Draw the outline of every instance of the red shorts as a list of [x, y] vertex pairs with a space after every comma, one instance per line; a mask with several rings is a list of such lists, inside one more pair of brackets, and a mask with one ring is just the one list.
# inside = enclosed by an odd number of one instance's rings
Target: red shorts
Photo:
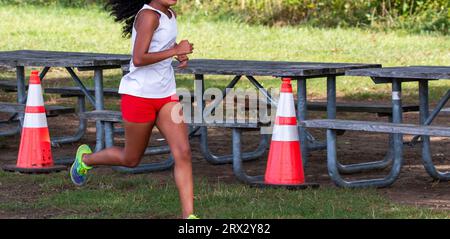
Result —
[[155, 121], [159, 112], [165, 104], [172, 102], [179, 102], [178, 96], [174, 95], [169, 97], [158, 99], [152, 99], [139, 97], [123, 94], [121, 97], [121, 104], [122, 118], [126, 121], [132, 123], [147, 123]]

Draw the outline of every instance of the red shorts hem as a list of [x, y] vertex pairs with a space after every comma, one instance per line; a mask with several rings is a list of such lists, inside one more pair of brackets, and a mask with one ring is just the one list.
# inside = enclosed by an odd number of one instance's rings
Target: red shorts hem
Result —
[[157, 99], [144, 98], [125, 94], [121, 94], [121, 105], [122, 117], [126, 122], [135, 123], [148, 123], [156, 121], [157, 116], [160, 110], [168, 103], [175, 102], [179, 102], [179, 99], [177, 95], [170, 96], [165, 98]]

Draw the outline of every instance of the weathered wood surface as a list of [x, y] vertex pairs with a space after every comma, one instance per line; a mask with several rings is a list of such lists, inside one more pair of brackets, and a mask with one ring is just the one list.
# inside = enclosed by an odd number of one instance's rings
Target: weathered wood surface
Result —
[[431, 80], [450, 79], [450, 67], [446, 66], [415, 66], [411, 67], [395, 67], [366, 69], [350, 70], [346, 72], [346, 75], [353, 76], [365, 76], [372, 77], [376, 81], [390, 81], [393, 79], [400, 79], [404, 81]]
[[221, 75], [240, 75], [263, 76], [286, 77], [308, 77], [332, 75], [343, 75], [346, 71], [352, 69], [373, 68], [382, 67], [378, 64], [341, 63], [329, 63], [307, 62], [293, 62], [271, 61], [257, 61], [235, 60], [222, 60], [200, 59], [190, 60], [187, 68], [183, 69], [178, 68], [178, 63], [174, 61], [174, 66], [176, 73], [185, 74]]
[[[373, 113], [383, 114], [387, 115], [392, 114], [392, 106], [390, 105], [375, 104], [357, 103], [337, 103], [337, 112], [350, 112]], [[65, 97], [83, 96], [84, 95], [81, 90], [77, 87], [53, 87], [51, 88], [45, 88], [44, 91], [46, 93], [55, 94], [59, 94]], [[308, 110], [315, 111], [327, 111], [327, 102], [308, 102], [307, 105]], [[0, 81], [0, 89], [8, 91], [17, 91], [17, 84], [13, 81]], [[121, 97], [118, 93], [118, 89], [112, 88], [104, 88], [104, 96], [115, 97]], [[415, 112], [419, 111], [419, 105], [402, 105], [403, 112]], [[193, 93], [191, 93], [191, 101], [194, 102], [195, 98]], [[246, 106], [250, 105], [250, 100], [246, 99]], [[95, 94], [93, 89], [88, 89], [91, 94]], [[259, 103], [252, 102], [256, 105]]]
[[[49, 87], [51, 88], [46, 88], [44, 89], [44, 93], [54, 94], [58, 94], [66, 96], [84, 96], [83, 92], [77, 87]], [[120, 97], [120, 94], [118, 93], [118, 89], [112, 88], [104, 88], [103, 92], [104, 96], [115, 97]], [[92, 95], [96, 94], [95, 93], [94, 89], [88, 89], [89, 93]]]
[[84, 112], [80, 113], [80, 117], [86, 119], [97, 121], [116, 122], [114, 123], [122, 122], [122, 113], [118, 111], [104, 110], [96, 110], [92, 111]]
[[[388, 114], [392, 114], [392, 106], [390, 105], [375, 104], [359, 103], [337, 103], [336, 108], [337, 112], [352, 112], [369, 113]], [[327, 111], [327, 102], [307, 102], [307, 109], [313, 111]], [[416, 112], [420, 109], [418, 105], [402, 105], [403, 112]]]
[[113, 66], [119, 68], [123, 65], [128, 64], [130, 60], [130, 55], [116, 54], [92, 53], [70, 52], [44, 51], [20, 50], [18, 51], [12, 51], [0, 52], [0, 65], [3, 65], [13, 67], [17, 66], [54, 67], [104, 67]]
[[[342, 103], [340, 102], [336, 104], [336, 108], [337, 112], [344, 112], [367, 113], [375, 113], [383, 115], [392, 115], [392, 104], [379, 104], [357, 103]], [[323, 112], [327, 111], [327, 102], [307, 101], [307, 109], [310, 111], [323, 111]], [[259, 107], [259, 100], [250, 99], [245, 99], [245, 109], [253, 109]], [[420, 110], [419, 105], [408, 104], [406, 105], [402, 105], [403, 113], [410, 112], [416, 112]], [[295, 106], [297, 106], [297, 99], [295, 99]], [[267, 103], [267, 107], [271, 107], [271, 104]], [[238, 100], [235, 100], [236, 105]]]
[[450, 115], [450, 108], [446, 108], [442, 109], [441, 113], [444, 115]]
[[[0, 89], [4, 91], [11, 92], [16, 92], [17, 90], [17, 85], [16, 81], [0, 81]], [[29, 87], [27, 86], [26, 86], [27, 88]]]
[[[84, 95], [82, 91], [81, 91], [79, 87], [47, 87], [49, 88], [44, 88], [44, 93], [54, 94], [58, 94], [63, 95], [69, 97], [78, 96], [82, 96]], [[9, 92], [16, 92], [17, 90], [17, 85], [15, 81], [0, 81], [0, 89]], [[118, 89], [114, 88], [104, 88], [103, 92], [105, 96], [116, 97], [120, 97], [119, 92], [118, 94]], [[89, 93], [93, 95], [95, 94], [95, 90], [93, 89], [88, 89]]]
[[309, 128], [319, 128], [339, 130], [361, 131], [372, 132], [389, 133], [393, 133], [413, 135], [426, 135], [433, 136], [450, 137], [450, 127], [430, 126], [425, 126], [409, 124], [386, 123], [382, 122], [359, 121], [345, 120], [329, 120], [307, 120], [299, 123], [299, 125]]
[[[95, 110], [97, 111], [92, 111], [80, 113], [80, 117], [86, 119], [97, 121], [103, 121], [117, 123], [122, 122], [122, 116], [121, 112], [117, 111], [103, 110]], [[241, 128], [252, 129], [259, 128], [265, 124], [259, 123], [251, 123], [229, 122], [209, 122], [207, 123], [188, 123], [188, 125], [196, 127], [201, 126], [211, 127], [234, 128]]]
[[[61, 106], [51, 105], [49, 106], [45, 106], [47, 116], [52, 117], [50, 116], [55, 116], [65, 114], [71, 114], [76, 112], [74, 108]], [[25, 113], [25, 106], [24, 104], [10, 103], [0, 103], [0, 112], [9, 113]]]
[[188, 125], [196, 127], [205, 126], [203, 127], [208, 127], [227, 128], [233, 128], [252, 129], [257, 129], [263, 127], [261, 126], [265, 126], [265, 124], [259, 123], [250, 123], [232, 122], [210, 122], [206, 123], [189, 123]]
[[[217, 60], [195, 59], [190, 61], [187, 68], [181, 69], [176, 66], [180, 63], [174, 61], [173, 64], [177, 73], [186, 74], [227, 75], [241, 75], [264, 76], [287, 77], [308, 77], [334, 75], [343, 75], [348, 70], [366, 68], [376, 68], [382, 66], [378, 64], [342, 63], [291, 62], [254, 61], [234, 60]], [[129, 64], [131, 57], [130, 55], [116, 54], [92, 53], [67, 52], [19, 50], [21, 51], [16, 51], [0, 52], [0, 65], [4, 65], [13, 67], [18, 66], [37, 66], [60, 67], [78, 67], [81, 69], [93, 69], [92, 67], [106, 68], [109, 67], [119, 67]]]

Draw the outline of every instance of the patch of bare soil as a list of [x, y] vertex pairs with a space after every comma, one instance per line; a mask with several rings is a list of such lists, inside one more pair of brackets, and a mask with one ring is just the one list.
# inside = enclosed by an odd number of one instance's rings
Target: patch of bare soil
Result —
[[[450, 211], [450, 182], [434, 182], [422, 167], [420, 144], [415, 147], [404, 146], [404, 166], [398, 180], [389, 188], [379, 189], [379, 193], [398, 203]], [[348, 132], [338, 138], [338, 158], [343, 163], [351, 163], [381, 160], [388, 148], [387, 135], [377, 134], [369, 134], [358, 132]], [[198, 178], [206, 178], [212, 182], [237, 183], [230, 165], [221, 165], [215, 166], [206, 162], [200, 151], [198, 138], [193, 138], [192, 145], [194, 176]], [[323, 187], [334, 187], [327, 172], [325, 151], [310, 152], [309, 165], [305, 170], [307, 181], [320, 183]], [[41, 195], [38, 188], [23, 184], [5, 185], [0, 185], [0, 202], [12, 200], [32, 200]], [[231, 154], [231, 130], [217, 129], [210, 129], [209, 144], [212, 152], [217, 155]], [[441, 171], [450, 170], [450, 139], [434, 138], [432, 151], [436, 164], [440, 165]], [[15, 163], [19, 142], [19, 136], [0, 138], [0, 165]], [[52, 137], [72, 133], [76, 130], [77, 121], [75, 116], [49, 118], [49, 125]], [[266, 166], [267, 152], [262, 159], [245, 163], [245, 167], [249, 174], [263, 174]], [[243, 151], [250, 151], [255, 149], [259, 141], [258, 132], [250, 132], [243, 135]], [[72, 157], [78, 144], [76, 143], [53, 149], [54, 158]], [[339, 118], [363, 120], [388, 120], [369, 114], [338, 114]], [[56, 209], [50, 209], [45, 212], [30, 212], [24, 215], [20, 212], [19, 217], [47, 217], [61, 213]], [[88, 131], [81, 142], [95, 146], [95, 125], [90, 122]], [[383, 177], [389, 173], [389, 169], [355, 175], [345, 177], [353, 178]], [[148, 174], [149, 179], [165, 181], [173, 178], [171, 171]], [[155, 130], [150, 145], [154, 146], [164, 144], [159, 133]], [[169, 155], [159, 155], [144, 157], [145, 162], [165, 160]], [[418, 113], [405, 114], [405, 122], [418, 123]], [[318, 139], [324, 139], [324, 132], [319, 130], [310, 130]], [[110, 174], [113, 170], [106, 168], [96, 170], [95, 174]], [[0, 211], [0, 218], [13, 218], [17, 216]], [[449, 125], [448, 119], [439, 118], [436, 123], [443, 125]], [[117, 144], [122, 146], [123, 140], [122, 136], [117, 136]], [[323, 117], [323, 114], [311, 114], [312, 118]], [[121, 177], [134, 177], [131, 175], [116, 174]], [[405, 136], [405, 140], [410, 140], [411, 136]]]

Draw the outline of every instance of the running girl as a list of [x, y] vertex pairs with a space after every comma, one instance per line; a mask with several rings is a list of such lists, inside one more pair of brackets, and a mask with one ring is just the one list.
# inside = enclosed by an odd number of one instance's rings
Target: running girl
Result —
[[180, 67], [185, 67], [189, 59], [187, 55], [193, 53], [193, 45], [186, 40], [176, 43], [178, 33], [176, 15], [171, 7], [177, 4], [177, 0], [110, 0], [108, 5], [116, 21], [125, 23], [124, 30], [125, 37], [131, 34], [132, 46], [132, 59], [130, 63], [130, 73], [122, 78], [119, 89], [121, 96], [121, 108], [125, 131], [125, 148], [113, 147], [93, 154], [87, 145], [80, 146], [70, 172], [73, 183], [79, 186], [85, 185], [87, 178], [87, 173], [95, 166], [116, 166], [135, 167], [139, 165], [149, 141], [153, 127], [156, 125], [169, 144], [175, 163], [174, 175], [180, 198], [183, 218], [194, 218], [194, 203], [191, 152], [189, 143], [187, 126], [176, 119], [172, 119], [172, 112], [179, 102], [176, 93], [175, 75], [171, 64], [174, 56], [180, 63]]

